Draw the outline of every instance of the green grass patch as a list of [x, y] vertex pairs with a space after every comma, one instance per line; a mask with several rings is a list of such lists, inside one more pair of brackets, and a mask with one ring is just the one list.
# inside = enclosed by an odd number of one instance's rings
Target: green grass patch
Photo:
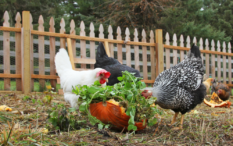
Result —
[[[33, 91], [37, 92], [41, 92], [46, 91], [46, 86], [51, 85], [49, 81], [45, 82], [45, 88], [44, 89], [40, 88], [40, 86], [39, 82], [34, 82], [34, 90]], [[10, 90], [12, 91], [16, 91], [16, 81], [11, 81], [10, 84]], [[4, 81], [0, 81], [0, 90], [4, 90]], [[59, 88], [60, 90], [60, 84], [56, 84], [56, 90], [57, 92]]]

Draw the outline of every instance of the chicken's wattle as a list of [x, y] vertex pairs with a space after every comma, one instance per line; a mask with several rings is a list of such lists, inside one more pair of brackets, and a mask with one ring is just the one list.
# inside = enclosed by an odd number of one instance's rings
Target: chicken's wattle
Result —
[[104, 70], [99, 70], [101, 71], [97, 72], [96, 77], [100, 77], [100, 81], [99, 79], [100, 84], [103, 84], [107, 82], [109, 77], [110, 77], [111, 73], [103, 69]]
[[105, 79], [101, 78], [100, 80], [100, 84], [103, 84], [107, 81]]

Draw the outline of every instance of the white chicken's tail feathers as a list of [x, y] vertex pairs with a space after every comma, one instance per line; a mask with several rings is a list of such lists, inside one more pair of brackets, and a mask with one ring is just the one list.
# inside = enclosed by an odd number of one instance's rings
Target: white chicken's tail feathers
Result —
[[60, 48], [62, 49], [59, 49], [59, 51], [55, 56], [55, 60], [56, 72], [57, 72], [59, 76], [63, 75], [61, 74], [69, 70], [72, 70], [72, 66], [70, 60], [70, 59], [67, 52], [64, 48]]

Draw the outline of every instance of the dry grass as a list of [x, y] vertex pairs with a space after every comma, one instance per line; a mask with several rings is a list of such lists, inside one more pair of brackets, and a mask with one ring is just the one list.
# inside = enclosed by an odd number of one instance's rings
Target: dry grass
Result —
[[[185, 116], [183, 130], [173, 131], [172, 132], [171, 127], [167, 126], [171, 120], [174, 113], [170, 110], [164, 110], [162, 117], [158, 120], [158, 124], [152, 127], [149, 127], [144, 130], [134, 133], [123, 133], [111, 130], [98, 130], [97, 126], [92, 126], [88, 123], [84, 123], [76, 130], [69, 129], [66, 131], [61, 132], [57, 131], [50, 131], [46, 134], [43, 128], [51, 127], [51, 125], [48, 121], [47, 117], [48, 115], [46, 111], [52, 108], [52, 105], [44, 105], [34, 101], [40, 99], [46, 96], [41, 93], [36, 94], [29, 95], [25, 101], [25, 95], [5, 94], [0, 94], [0, 105], [4, 104], [10, 106], [13, 110], [13, 112], [0, 112], [0, 116], [4, 116], [11, 120], [11, 121], [4, 120], [3, 117], [0, 117], [0, 140], [1, 144], [18, 145], [117, 145], [168, 145], [224, 145], [232, 145], [233, 141], [233, 113], [232, 106], [229, 108], [212, 108], [208, 107], [203, 103]], [[63, 96], [56, 95], [51, 102], [62, 103], [67, 107], [70, 106], [64, 102]], [[175, 126], [179, 126], [180, 115], [174, 125]], [[80, 117], [80, 120], [86, 119], [85, 115], [84, 117]]]

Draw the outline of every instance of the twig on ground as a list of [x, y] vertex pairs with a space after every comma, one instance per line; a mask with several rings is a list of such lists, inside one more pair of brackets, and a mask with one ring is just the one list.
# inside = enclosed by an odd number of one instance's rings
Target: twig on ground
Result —
[[162, 134], [162, 135], [153, 139], [149, 141], [148, 142], [148, 143], [153, 141], [163, 136], [165, 134]]
[[159, 130], [158, 129], [162, 122], [162, 118], [160, 122], [158, 125], [158, 126], [155, 131], [153, 135], [154, 137], [155, 133]]

